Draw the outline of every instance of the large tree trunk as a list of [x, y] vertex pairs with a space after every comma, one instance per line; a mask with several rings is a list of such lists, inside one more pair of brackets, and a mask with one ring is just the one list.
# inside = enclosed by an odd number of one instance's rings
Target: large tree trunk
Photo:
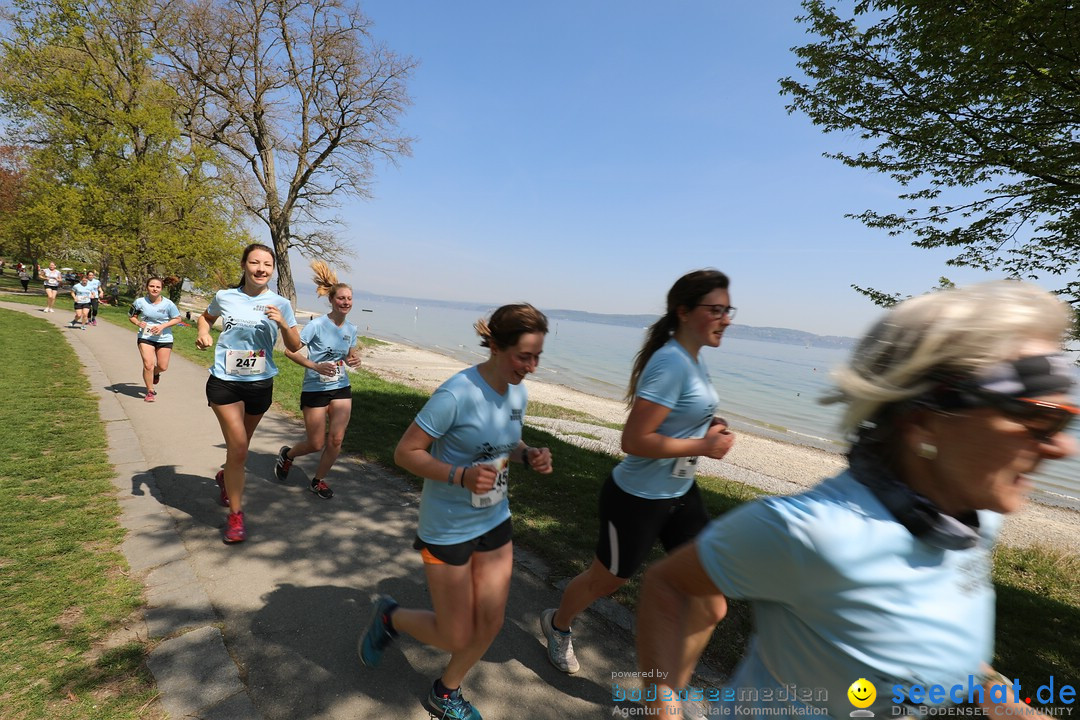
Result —
[[286, 219], [281, 219], [270, 226], [271, 238], [276, 257], [277, 287], [277, 292], [295, 306], [297, 298], [288, 251], [289, 247], [289, 225]]

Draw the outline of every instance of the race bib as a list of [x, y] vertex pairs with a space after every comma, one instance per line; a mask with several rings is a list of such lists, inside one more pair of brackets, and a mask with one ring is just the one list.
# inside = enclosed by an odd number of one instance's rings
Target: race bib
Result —
[[677, 479], [692, 479], [695, 477], [697, 465], [699, 457], [682, 457], [677, 459], [672, 470], [671, 477]]
[[90, 295], [85, 295], [77, 294], [75, 298], [75, 303], [85, 304], [90, 302]]
[[477, 463], [477, 465], [493, 465], [497, 471], [497, 477], [494, 487], [489, 491], [483, 494], [471, 493], [471, 503], [473, 507], [480, 508], [490, 507], [499, 503], [507, 497], [509, 469], [509, 455], [504, 455], [497, 458]]
[[335, 367], [333, 375], [326, 375], [317, 372], [318, 377], [321, 382], [328, 383], [336, 383], [342, 378], [343, 370], [343, 361], [339, 360], [335, 362]]
[[260, 375], [266, 373], [266, 353], [262, 350], [227, 350], [225, 367], [227, 375], [242, 376]]

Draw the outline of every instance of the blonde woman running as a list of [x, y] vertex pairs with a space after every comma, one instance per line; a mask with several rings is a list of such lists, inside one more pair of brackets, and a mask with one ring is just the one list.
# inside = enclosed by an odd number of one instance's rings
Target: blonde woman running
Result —
[[317, 296], [328, 296], [331, 308], [330, 312], [309, 322], [300, 333], [300, 339], [307, 352], [285, 350], [285, 356], [306, 369], [299, 403], [305, 420], [306, 438], [293, 446], [281, 446], [274, 468], [276, 480], [285, 482], [294, 460], [298, 457], [321, 451], [321, 456], [309, 489], [321, 498], [330, 499], [334, 493], [325, 480], [340, 453], [343, 440], [351, 415], [352, 405], [351, 385], [346, 368], [357, 368], [362, 360], [356, 346], [357, 328], [345, 319], [353, 304], [351, 286], [337, 282], [336, 274], [322, 261], [312, 262]]

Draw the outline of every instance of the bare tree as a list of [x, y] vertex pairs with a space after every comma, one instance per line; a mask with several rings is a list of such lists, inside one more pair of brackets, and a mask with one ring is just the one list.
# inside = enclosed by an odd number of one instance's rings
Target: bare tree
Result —
[[325, 209], [339, 205], [342, 196], [369, 197], [377, 158], [392, 161], [409, 154], [411, 139], [396, 133], [397, 122], [409, 102], [405, 84], [416, 62], [396, 55], [372, 38], [369, 21], [347, 0], [166, 0], [149, 23], [163, 62], [187, 110], [184, 123], [193, 140], [209, 145], [231, 162], [239, 204], [266, 224], [278, 259], [278, 292], [291, 300], [297, 299], [287, 250], [297, 248], [303, 256], [341, 263], [348, 251], [331, 230], [334, 219], [325, 217]]

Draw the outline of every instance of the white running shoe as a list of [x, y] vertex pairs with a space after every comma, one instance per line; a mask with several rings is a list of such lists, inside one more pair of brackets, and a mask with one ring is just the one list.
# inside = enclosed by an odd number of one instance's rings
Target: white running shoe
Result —
[[553, 620], [556, 609], [548, 609], [543, 611], [540, 617], [541, 628], [547, 640], [549, 661], [557, 668], [563, 672], [573, 674], [579, 671], [580, 667], [572, 646], [572, 637], [570, 633], [564, 634], [554, 629]]

